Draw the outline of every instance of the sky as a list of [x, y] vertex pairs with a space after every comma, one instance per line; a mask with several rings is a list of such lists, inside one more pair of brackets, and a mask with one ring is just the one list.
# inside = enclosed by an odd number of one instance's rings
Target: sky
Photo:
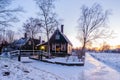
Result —
[[[80, 15], [80, 9], [82, 5], [91, 6], [95, 3], [97, 3], [101, 5], [104, 10], [109, 10], [111, 11], [111, 15], [109, 17], [108, 26], [109, 26], [111, 30], [113, 30], [115, 34], [114, 33], [114, 38], [110, 39], [111, 40], [106, 40], [108, 44], [113, 45], [111, 46], [118, 45], [120, 44], [120, 28], [119, 30], [120, 24], [120, 8], [119, 10], [120, 4], [119, 5], [120, 1], [120, 0], [56, 0], [55, 5], [55, 10], [59, 19], [63, 19], [62, 20], [61, 24], [64, 24], [64, 34], [69, 38], [73, 45], [73, 47], [80, 47], [81, 45], [80, 41], [77, 38], [77, 28], [78, 24], [77, 21]], [[17, 0], [13, 1], [13, 2], [11, 6], [13, 7], [22, 6], [25, 11], [25, 13], [20, 14], [20, 22], [13, 24], [16, 26], [18, 27], [15, 27], [15, 30], [19, 30], [23, 24], [23, 22], [24, 22], [30, 17], [37, 17], [38, 8], [37, 5], [36, 5], [34, 0]], [[100, 45], [103, 41], [99, 42], [95, 45]]]

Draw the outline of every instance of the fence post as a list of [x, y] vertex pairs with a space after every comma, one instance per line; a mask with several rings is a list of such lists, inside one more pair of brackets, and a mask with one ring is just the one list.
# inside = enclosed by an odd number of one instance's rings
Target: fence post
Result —
[[38, 56], [38, 60], [40, 60], [40, 52], [39, 50]]
[[18, 54], [18, 61], [21, 61], [21, 51], [19, 49]]
[[40, 51], [40, 60], [42, 60], [42, 51]]

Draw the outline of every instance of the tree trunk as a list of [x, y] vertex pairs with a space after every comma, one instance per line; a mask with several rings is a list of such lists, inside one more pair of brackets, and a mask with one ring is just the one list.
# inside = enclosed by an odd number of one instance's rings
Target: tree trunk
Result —
[[81, 53], [81, 57], [84, 56], [85, 56], [86, 48], [85, 50], [86, 46], [85, 48], [86, 45], [84, 44], [81, 51], [82, 55]]
[[82, 61], [86, 60], [85, 59], [86, 46], [86, 42], [84, 42], [81, 52], [81, 56], [80, 56]]
[[50, 59], [50, 46], [49, 37], [49, 33], [47, 33], [47, 40], [48, 42], [47, 47], [48, 45], [47, 50], [48, 56]]
[[34, 39], [32, 34], [32, 42], [33, 54], [34, 56], [34, 47], [35, 43], [34, 45]]
[[86, 42], [84, 40], [83, 46], [80, 52], [79, 51], [79, 55], [78, 58], [82, 60], [83, 62], [85, 58], [86, 46]]

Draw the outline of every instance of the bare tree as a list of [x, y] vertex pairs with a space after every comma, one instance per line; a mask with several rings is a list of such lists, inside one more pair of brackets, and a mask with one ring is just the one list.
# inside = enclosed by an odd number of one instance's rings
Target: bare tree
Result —
[[2, 34], [0, 34], [0, 45], [2, 42], [2, 38], [3, 40]]
[[23, 28], [24, 32], [28, 34], [28, 38], [29, 37], [33, 39], [36, 35], [37, 34], [41, 32], [41, 23], [39, 19], [35, 18], [30, 18], [23, 24]]
[[23, 29], [25, 32], [26, 34], [27, 32], [27, 36], [28, 36], [32, 39], [33, 51], [33, 55], [34, 53], [34, 47], [35, 47], [34, 43], [34, 39], [36, 35], [37, 34], [41, 32], [41, 24], [39, 19], [35, 18], [29, 18], [26, 22], [25, 24], [24, 22]]
[[109, 12], [107, 9], [105, 12], [99, 4], [95, 4], [90, 8], [86, 6], [82, 6], [81, 10], [81, 14], [79, 20], [78, 19], [79, 24], [78, 29], [78, 35], [79, 33], [78, 38], [81, 42], [82, 44], [81, 54], [80, 52], [79, 58], [82, 58], [83, 56], [85, 57], [86, 48], [87, 44], [88, 43], [95, 40], [99, 38], [105, 38], [106, 35], [107, 37], [106, 32], [106, 28], [107, 30], [106, 23], [108, 22], [106, 22], [108, 19]]
[[8, 30], [6, 33], [6, 35], [8, 43], [10, 43], [14, 41], [14, 38], [15, 32], [11, 30]]
[[99, 51], [105, 52], [103, 51], [110, 50], [111, 46], [104, 41], [101, 47], [101, 50]]
[[50, 44], [49, 40], [50, 36], [50, 33], [53, 32], [54, 28], [55, 29], [56, 26], [57, 28], [58, 22], [56, 18], [56, 14], [57, 13], [53, 12], [54, 6], [53, 2], [54, 4], [54, 0], [35, 0], [39, 8], [39, 16], [42, 24], [43, 30], [44, 30], [47, 37], [47, 43], [48, 41], [47, 47], [48, 45], [47, 50], [49, 57], [50, 55]]
[[8, 6], [11, 4], [12, 0], [0, 0], [0, 32], [3, 32], [5, 29], [5, 27], [12, 26], [11, 23], [18, 21], [19, 21], [17, 17], [15, 16], [18, 14], [15, 14], [23, 10], [22, 9], [21, 7], [20, 7], [12, 9]]

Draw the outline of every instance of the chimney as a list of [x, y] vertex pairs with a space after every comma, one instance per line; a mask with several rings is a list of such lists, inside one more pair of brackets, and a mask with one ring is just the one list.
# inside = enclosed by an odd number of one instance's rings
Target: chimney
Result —
[[39, 43], [41, 44], [41, 36], [39, 36], [39, 40], [40, 42]]
[[64, 25], [61, 25], [61, 32], [63, 33], [64, 32], [63, 29], [64, 29]]
[[24, 38], [27, 38], [27, 33], [25, 33], [24, 36]]

